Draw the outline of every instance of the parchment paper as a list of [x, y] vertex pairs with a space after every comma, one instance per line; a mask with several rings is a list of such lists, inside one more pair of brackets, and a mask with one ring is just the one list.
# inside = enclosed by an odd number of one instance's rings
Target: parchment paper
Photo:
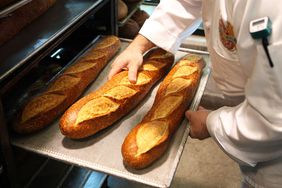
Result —
[[[72, 140], [65, 137], [60, 133], [58, 118], [52, 125], [37, 133], [26, 136], [16, 136], [12, 138], [12, 144], [30, 151], [38, 153], [64, 162], [73, 164], [90, 169], [134, 181], [140, 182], [151, 186], [160, 187], [169, 187], [177, 167], [179, 161], [187, 138], [189, 133], [189, 127], [184, 119], [172, 139], [169, 148], [161, 158], [149, 167], [143, 170], [134, 170], [128, 169], [124, 166], [121, 151], [121, 146], [127, 134], [136, 124], [140, 122], [145, 113], [151, 108], [159, 83], [154, 88], [147, 96], [144, 101], [139, 104], [137, 108], [123, 118], [112, 126], [102, 131], [95, 135], [85, 139], [79, 140]], [[196, 108], [199, 103], [205, 87], [210, 70], [206, 65], [197, 93], [190, 108]], [[84, 95], [98, 88], [107, 80], [107, 76], [110, 69], [110, 62], [101, 73], [84, 94]], [[176, 61], [188, 53], [179, 51], [176, 55]], [[206, 63], [209, 63], [209, 59], [207, 54], [196, 51], [205, 58]], [[129, 44], [127, 42], [122, 42], [122, 49]]]

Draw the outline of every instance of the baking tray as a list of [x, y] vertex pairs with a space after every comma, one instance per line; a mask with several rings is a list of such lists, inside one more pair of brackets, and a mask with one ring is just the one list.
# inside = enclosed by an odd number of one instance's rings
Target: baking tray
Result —
[[[77, 140], [72, 140], [65, 137], [60, 133], [58, 120], [48, 127], [37, 133], [26, 136], [12, 136], [11, 140], [12, 144], [21, 148], [62, 161], [115, 176], [138, 182], [155, 187], [169, 187], [175, 173], [189, 133], [189, 128], [185, 119], [172, 138], [169, 148], [161, 158], [148, 168], [141, 170], [134, 170], [128, 169], [124, 166], [121, 151], [121, 146], [126, 136], [133, 127], [142, 120], [143, 117], [151, 107], [159, 85], [159, 82], [147, 96], [142, 103], [137, 106], [133, 111], [112, 126], [102, 131], [95, 135], [85, 139]], [[195, 110], [199, 103], [208, 79], [210, 72], [208, 64], [203, 72], [197, 92], [191, 105], [191, 109]], [[85, 94], [95, 90], [105, 83], [110, 69], [111, 61], [101, 73], [97, 79], [88, 89]], [[176, 61], [188, 53], [192, 52], [203, 56], [207, 64], [210, 62], [208, 53], [194, 50], [190, 51], [186, 49], [181, 49], [176, 54]], [[128, 41], [123, 40], [121, 52], [128, 44]]]
[[[13, 38], [1, 46], [0, 47], [0, 57], [1, 61], [0, 66], [0, 83], [17, 69], [21, 66], [26, 63], [33, 58], [38, 54], [43, 54], [43, 49], [48, 48], [55, 45], [68, 36], [66, 33], [70, 33], [70, 31], [81, 24], [80, 22], [96, 8], [107, 2], [102, 0], [57, 0], [57, 2], [47, 11], [37, 19], [27, 26]], [[64, 34], [64, 37], [61, 36]]]

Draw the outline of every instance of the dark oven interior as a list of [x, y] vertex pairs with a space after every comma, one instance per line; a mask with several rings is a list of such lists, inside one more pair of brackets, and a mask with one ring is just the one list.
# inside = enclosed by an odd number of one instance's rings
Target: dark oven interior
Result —
[[[46, 28], [54, 28], [53, 25], [60, 24], [59, 30], [53, 30], [49, 37], [45, 38], [45, 42], [38, 44], [39, 39], [32, 44], [33, 51], [29, 49], [29, 54], [24, 52], [29, 48], [28, 44], [22, 44], [28, 37], [32, 37], [28, 33], [22, 32], [17, 36], [0, 47], [0, 86], [1, 90], [0, 113], [0, 135], [1, 139], [0, 164], [0, 187], [66, 187], [81, 187], [83, 185], [96, 183], [102, 185], [105, 175], [97, 172], [56, 161], [40, 155], [35, 154], [13, 146], [10, 141], [14, 134], [10, 129], [10, 122], [12, 122], [20, 105], [24, 103], [27, 99], [36, 94], [41, 90], [80, 54], [90, 45], [94, 43], [102, 35], [117, 34], [116, 12], [116, 0], [61, 0], [52, 9], [55, 18], [47, 19], [50, 15], [37, 19], [33, 26], [28, 26], [27, 30], [40, 32], [40, 27]], [[63, 11], [64, 8], [71, 9], [74, 7], [78, 8], [72, 12]], [[58, 21], [55, 23], [43, 22], [39, 25], [41, 20], [47, 20]], [[59, 14], [58, 10], [63, 10]], [[47, 32], [43, 28], [42, 31]]]

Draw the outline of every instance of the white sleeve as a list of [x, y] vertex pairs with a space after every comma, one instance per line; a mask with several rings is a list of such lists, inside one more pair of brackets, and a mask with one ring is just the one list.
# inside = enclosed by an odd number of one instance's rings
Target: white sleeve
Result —
[[244, 102], [236, 107], [223, 107], [216, 111], [210, 113], [207, 120], [207, 126], [210, 134], [222, 148], [229, 156], [237, 161], [242, 164], [247, 164], [253, 166], [260, 162], [271, 160], [282, 156], [282, 132], [281, 119], [280, 123], [276, 123], [268, 121], [260, 112], [255, 109], [245, 100]]
[[192, 34], [199, 26], [201, 22], [201, 16], [202, 0], [162, 0], [153, 13], [146, 21], [141, 29], [139, 33], [144, 36], [156, 45], [164, 49], [173, 53], [178, 49], [183, 39]]
[[[244, 64], [250, 63], [251, 67], [249, 71], [249, 77], [245, 87], [245, 94], [246, 98], [244, 102], [235, 107], [223, 107], [209, 114], [207, 120], [207, 125], [209, 132], [226, 153], [236, 160], [254, 166], [259, 162], [267, 161], [282, 157], [282, 70], [282, 55], [281, 51], [282, 47], [282, 24], [280, 15], [275, 11], [268, 15], [272, 21], [272, 34], [269, 38], [270, 44], [268, 48], [274, 67], [270, 67], [267, 57], [260, 40], [255, 40], [251, 38], [248, 32], [248, 27], [243, 27], [246, 31], [241, 34], [246, 35], [240, 44], [242, 56], [243, 52], [245, 57], [241, 56], [241, 61]], [[253, 52], [251, 56], [248, 50], [248, 46], [252, 46]], [[250, 61], [244, 62], [243, 57], [247, 58], [250, 57]], [[253, 58], [253, 64], [251, 60]]]

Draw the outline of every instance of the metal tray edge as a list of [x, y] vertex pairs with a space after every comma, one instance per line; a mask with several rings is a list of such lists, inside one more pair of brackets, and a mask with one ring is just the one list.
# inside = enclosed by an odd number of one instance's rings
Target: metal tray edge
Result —
[[[160, 187], [165, 188], [170, 186], [176, 170], [172, 171], [169, 175], [168, 181], [165, 182], [161, 181], [157, 181], [153, 179], [141, 177], [137, 174], [129, 172], [125, 172], [115, 169], [110, 168], [99, 164], [87, 161], [77, 158], [52, 151], [44, 147], [34, 144], [34, 147], [27, 147], [24, 142], [13, 142], [13, 139], [11, 143], [15, 146], [37, 153], [41, 155], [43, 154], [47, 156], [63, 162], [78, 165], [78, 166], [97, 171], [132, 181], [133, 181], [155, 187]], [[195, 96], [189, 108], [192, 110], [196, 110], [200, 102], [206, 86], [210, 73], [209, 62], [206, 62], [206, 66], [203, 70], [197, 91], [196, 90]], [[185, 146], [185, 144], [189, 135], [189, 125], [185, 130], [185, 131], [181, 140], [181, 144], [179, 146], [175, 160], [173, 163], [173, 168], [176, 169], [178, 165]], [[196, 53], [200, 55], [208, 55], [208, 53], [204, 51], [188, 49], [184, 49], [180, 48], [179, 51], [190, 53]], [[120, 38], [121, 42], [130, 42], [133, 40]], [[84, 51], [79, 54], [82, 55], [89, 49], [90, 49], [92, 45], [89, 45]], [[78, 57], [76, 57], [71, 61], [76, 61]], [[97, 37], [94, 41], [96, 41], [101, 37]], [[93, 169], [89, 166], [94, 167]]]

